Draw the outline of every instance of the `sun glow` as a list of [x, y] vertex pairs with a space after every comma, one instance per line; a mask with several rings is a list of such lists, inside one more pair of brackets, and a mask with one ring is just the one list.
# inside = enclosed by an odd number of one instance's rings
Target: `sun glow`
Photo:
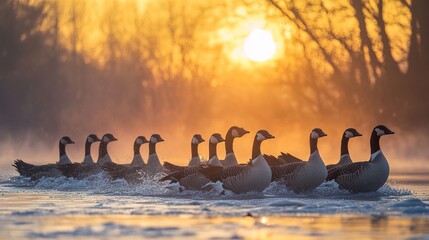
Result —
[[244, 51], [247, 57], [252, 60], [256, 62], [261, 62], [266, 61], [274, 56], [277, 46], [274, 40], [272, 35], [270, 31], [259, 29], [254, 29], [245, 40]]

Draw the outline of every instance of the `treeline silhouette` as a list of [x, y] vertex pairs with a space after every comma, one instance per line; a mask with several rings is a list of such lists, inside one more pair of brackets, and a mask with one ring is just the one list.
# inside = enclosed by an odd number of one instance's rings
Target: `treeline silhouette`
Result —
[[[333, 4], [326, 1], [301, 1], [289, 0], [285, 1], [269, 0], [270, 5], [278, 11], [285, 18], [286, 22], [291, 23], [304, 34], [306, 41], [302, 41], [303, 46], [313, 43], [321, 58], [311, 58], [308, 53], [303, 55], [307, 60], [306, 70], [309, 77], [305, 77], [296, 82], [295, 90], [310, 85], [317, 79], [328, 79], [321, 85], [316, 87], [314, 92], [317, 96], [313, 98], [304, 98], [310, 100], [307, 104], [319, 106], [320, 112], [334, 114], [339, 111], [358, 117], [365, 121], [372, 118], [379, 121], [391, 121], [403, 128], [410, 129], [426, 130], [429, 117], [429, 109], [425, 104], [429, 99], [425, 92], [429, 89], [429, 19], [426, 14], [429, 9], [429, 2], [422, 0], [402, 1], [387, 1], [379, 0], [367, 1], [357, 0], [343, 1]], [[315, 62], [322, 60], [328, 67], [330, 73], [323, 76], [314, 68]], [[398, 47], [397, 32], [406, 36], [405, 48]], [[352, 111], [342, 110], [340, 106], [346, 106]], [[391, 15], [386, 22], [386, 14]], [[390, 9], [385, 10], [388, 4]]]
[[[111, 126], [131, 126], [144, 123], [146, 127], [168, 125], [172, 128], [186, 128], [193, 129], [219, 125], [226, 119], [230, 122], [249, 122], [253, 125], [269, 123], [278, 126], [291, 121], [298, 127], [305, 123], [334, 125], [339, 121], [349, 121], [367, 127], [376, 122], [389, 123], [407, 131], [428, 131], [429, 73], [429, 3], [424, 0], [365, 1], [355, 0], [334, 2], [282, 0], [225, 2], [221, 1], [191, 1], [184, 3], [168, 0], [149, 3], [143, 8], [139, 7], [139, 1], [108, 1], [94, 14], [100, 3], [88, 1], [26, 1], [2, 0], [0, 6], [0, 130], [13, 136], [20, 136], [29, 132], [49, 136], [70, 128], [83, 133]], [[275, 22], [281, 28], [286, 26], [292, 29], [290, 36], [283, 39], [286, 45], [283, 57], [276, 56], [273, 66], [248, 68], [241, 67], [227, 57], [225, 43], [214, 39], [213, 34], [220, 28], [228, 25], [237, 8], [249, 8], [248, 14], [265, 11], [267, 21]], [[97, 38], [87, 37], [94, 31], [98, 32]], [[93, 18], [101, 18], [96, 25]], [[260, 71], [254, 77], [251, 71]], [[98, 42], [90, 47], [90, 41]]]

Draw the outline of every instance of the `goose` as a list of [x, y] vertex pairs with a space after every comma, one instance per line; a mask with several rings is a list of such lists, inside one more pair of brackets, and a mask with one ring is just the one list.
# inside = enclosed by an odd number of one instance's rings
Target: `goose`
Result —
[[102, 166], [107, 163], [112, 163], [112, 161], [108, 153], [107, 149], [108, 143], [113, 142], [111, 141], [115, 141], [119, 140], [112, 135], [114, 134], [108, 133], [103, 136], [99, 146], [99, 156], [97, 162], [98, 165]]
[[252, 158], [249, 163], [230, 167], [214, 166], [210, 165], [198, 168], [200, 172], [212, 181], [210, 184], [218, 190], [220, 186], [218, 182], [222, 183], [221, 186], [224, 190], [221, 192], [230, 191], [237, 194], [254, 191], [261, 192], [271, 183], [272, 174], [269, 166], [261, 153], [260, 147], [262, 142], [265, 140], [275, 138], [267, 130], [259, 130], [256, 134], [253, 142], [252, 153]]
[[188, 166], [196, 166], [201, 164], [201, 160], [199, 155], [198, 152], [198, 145], [203, 142], [205, 141], [200, 134], [195, 134], [192, 139], [191, 144], [191, 159], [188, 164]]
[[225, 138], [225, 149], [226, 155], [224, 160], [220, 160], [221, 164], [225, 167], [234, 166], [238, 165], [238, 162], [234, 153], [233, 148], [233, 142], [235, 138], [239, 138], [250, 132], [248, 131], [243, 128], [235, 126], [232, 126], [228, 131]]
[[[198, 145], [203, 142], [205, 141], [200, 134], [195, 134], [192, 139], [191, 142], [191, 159], [188, 164], [188, 168], [190, 166], [196, 166], [201, 164], [200, 155], [199, 157], [198, 150]], [[171, 173], [178, 171], [183, 170], [187, 167], [185, 166], [181, 166], [173, 164], [169, 162], [164, 162], [163, 167], [170, 173]]]
[[155, 173], [160, 172], [165, 170], [163, 166], [161, 164], [158, 156], [156, 152], [156, 144], [160, 142], [162, 142], [165, 140], [158, 134], [153, 134], [150, 139], [149, 142], [149, 154], [147, 163], [146, 167], [146, 171], [153, 173]]
[[144, 136], [139, 136], [135, 139], [133, 148], [134, 150], [134, 156], [132, 161], [131, 162], [130, 166], [135, 167], [141, 167], [145, 165], [145, 164], [141, 155], [140, 150], [141, 145], [142, 145], [149, 142]]
[[[99, 173], [103, 171], [102, 166], [106, 164], [111, 163], [112, 161], [108, 153], [107, 148], [108, 143], [118, 140], [110, 133], [108, 133], [103, 135], [100, 142], [99, 149], [99, 154], [98, 159], [96, 163], [80, 164], [81, 163], [66, 164], [59, 167], [62, 174], [67, 177], [73, 177], [77, 179], [82, 179]], [[91, 140], [89, 136], [86, 142], [86, 147], [90, 148], [91, 143], [90, 142]], [[91, 136], [92, 140], [95, 140], [92, 138]]]
[[94, 142], [97, 142], [102, 140], [98, 138], [97, 135], [93, 134], [90, 134], [87, 138], [85, 144], [85, 154], [84, 159], [82, 162], [82, 164], [95, 164], [95, 163], [91, 155], [91, 147]]
[[[98, 160], [96, 164], [93, 160], [90, 153], [92, 144], [95, 142], [100, 141], [99, 152], [104, 150], [107, 154], [107, 143], [111, 141], [110, 139], [115, 139], [112, 134], [106, 134], [100, 139], [94, 134], [90, 134], [87, 138], [85, 144], [85, 155], [84, 159], [82, 163], [78, 163], [66, 164], [58, 167], [62, 174], [67, 177], [72, 177], [78, 179], [82, 179], [101, 173], [103, 170], [99, 161]], [[103, 163], [104, 166], [107, 163]], [[103, 147], [102, 145], [103, 142]]]
[[219, 142], [224, 142], [225, 140], [219, 133], [215, 133], [210, 137], [209, 148], [209, 160], [207, 164], [213, 166], [222, 166], [217, 154], [217, 144], [221, 143]]
[[393, 134], [395, 133], [383, 125], [379, 125], [373, 129], [370, 139], [371, 155], [369, 161], [356, 162], [337, 168], [329, 173], [327, 180], [334, 180], [339, 184], [340, 188], [355, 192], [370, 192], [377, 191], [380, 187], [384, 185], [388, 178], [389, 174], [389, 165], [387, 160], [380, 148], [380, 144], [379, 143], [381, 136]]
[[349, 154], [348, 145], [349, 139], [354, 137], [363, 136], [356, 129], [352, 128], [347, 128], [344, 132], [342, 136], [341, 143], [341, 147], [340, 158], [339, 162], [335, 164], [331, 164], [326, 166], [328, 172], [338, 167], [339, 167], [352, 163], [352, 161]]
[[31, 180], [37, 180], [43, 177], [57, 177], [61, 176], [61, 172], [59, 170], [57, 166], [66, 164], [71, 163], [70, 159], [66, 152], [66, 145], [70, 144], [74, 144], [74, 142], [69, 136], [65, 136], [60, 139], [59, 144], [59, 161], [55, 164], [35, 165], [27, 163], [22, 160], [18, 159], [14, 161], [13, 165], [21, 176], [31, 177]]
[[[170, 181], [170, 184], [165, 187], [169, 188], [173, 187], [175, 188], [179, 187], [180, 191], [184, 189], [201, 190], [203, 186], [210, 182], [210, 180], [198, 171], [201, 165], [196, 165], [198, 166], [193, 166], [183, 167], [159, 180], [162, 181]], [[217, 145], [221, 142], [225, 141], [219, 133], [215, 133], [210, 137], [209, 144], [209, 160], [207, 164], [212, 166], [223, 167], [219, 160], [217, 156]]]
[[117, 179], [121, 178], [125, 179], [129, 183], [139, 183], [142, 181], [145, 174], [154, 175], [165, 170], [162, 165], [161, 165], [155, 149], [156, 143], [164, 141], [159, 134], [153, 134], [148, 142], [149, 142], [149, 155], [147, 164], [137, 166], [118, 164], [112, 162], [104, 164], [102, 167], [108, 173], [112, 179]]
[[310, 191], [316, 188], [324, 182], [328, 173], [325, 165], [320, 155], [317, 147], [317, 143], [319, 138], [327, 136], [320, 128], [316, 128], [311, 131], [310, 137], [310, 156], [308, 161], [303, 161], [291, 163], [286, 164], [278, 166], [271, 166], [272, 174], [272, 181], [281, 181], [285, 184], [287, 188], [297, 193], [301, 192]]
[[142, 179], [146, 166], [140, 153], [140, 149], [141, 145], [150, 142], [143, 136], [138, 136], [134, 142], [134, 156], [132, 161], [130, 164], [126, 164], [108, 163], [103, 165], [103, 169], [110, 175], [112, 179], [122, 178], [126, 180], [130, 183], [138, 183]]

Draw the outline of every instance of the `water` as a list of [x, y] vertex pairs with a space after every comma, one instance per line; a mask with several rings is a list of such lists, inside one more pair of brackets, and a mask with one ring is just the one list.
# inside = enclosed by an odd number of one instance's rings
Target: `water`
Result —
[[25, 178], [3, 176], [0, 185], [0, 239], [125, 239], [148, 238], [169, 239], [173, 238], [194, 239], [286, 239], [305, 239], [309, 238], [328, 239], [336, 238], [377, 239], [429, 239], [429, 171], [413, 171], [392, 173], [388, 183], [375, 193], [354, 194], [338, 189], [338, 185], [332, 182], [326, 183], [310, 193], [298, 194], [287, 191], [282, 185], [274, 183], [262, 193], [252, 193], [241, 195], [221, 196], [213, 192], [202, 192], [186, 191], [179, 193], [165, 189], [162, 184], [153, 179], [148, 179], [138, 185], [131, 185], [122, 180], [112, 181], [102, 174], [80, 181], [66, 178], [46, 179], [34, 183]]

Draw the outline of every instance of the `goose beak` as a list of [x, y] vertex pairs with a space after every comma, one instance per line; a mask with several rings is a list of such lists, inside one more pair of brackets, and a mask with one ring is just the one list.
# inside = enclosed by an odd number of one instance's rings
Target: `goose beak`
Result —
[[68, 142], [71, 144], [75, 144], [75, 142], [73, 141]]
[[113, 137], [112, 141], [117, 141], [118, 139], [114, 137]]
[[386, 135], [395, 134], [394, 132], [389, 130], [390, 131], [385, 133]]
[[164, 140], [165, 139], [161, 138], [157, 141], [159, 142], [163, 142]]

